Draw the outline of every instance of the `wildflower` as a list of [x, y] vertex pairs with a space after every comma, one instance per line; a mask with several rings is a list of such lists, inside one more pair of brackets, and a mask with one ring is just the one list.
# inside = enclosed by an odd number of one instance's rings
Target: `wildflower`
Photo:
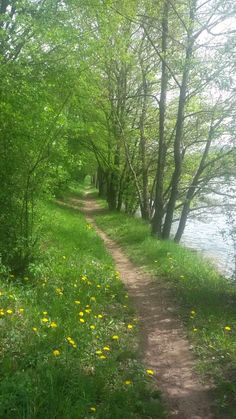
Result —
[[0, 315], [3, 316], [5, 315], [3, 314], [5, 314], [3, 309], [0, 309]]
[[60, 355], [60, 351], [56, 349], [57, 350], [55, 350], [52, 352], [55, 357], [59, 356]]
[[193, 328], [193, 332], [197, 332], [198, 329], [197, 328]]
[[193, 316], [196, 314], [195, 310], [192, 310], [191, 313], [192, 317]]
[[147, 374], [153, 376], [154, 375], [154, 371], [150, 369], [147, 369], [146, 372]]
[[5, 311], [7, 312], [6, 313], [10, 315], [11, 314], [13, 313], [13, 310], [9, 309]]
[[95, 325], [90, 325], [90, 329], [93, 330], [95, 330]]
[[79, 320], [81, 323], [85, 323], [85, 320], [82, 318], [79, 319]]
[[125, 380], [124, 383], [126, 385], [131, 385], [132, 383], [132, 381], [130, 380]]
[[86, 307], [87, 309], [90, 308], [90, 305], [87, 304]]
[[113, 335], [112, 338], [114, 340], [118, 340], [119, 338], [119, 336], [117, 335]]
[[47, 311], [43, 311], [43, 315], [47, 315], [49, 313]]
[[81, 311], [80, 313], [79, 311], [79, 316], [83, 317], [84, 315], [85, 314]]
[[98, 355], [102, 355], [102, 351], [101, 350], [97, 350], [96, 353]]
[[57, 328], [57, 324], [55, 322], [51, 322], [50, 327], [53, 328]]
[[99, 313], [97, 317], [100, 319], [104, 318], [102, 317], [104, 316], [100, 314]]
[[91, 313], [91, 309], [85, 309], [85, 312], [89, 314]]
[[60, 295], [63, 295], [63, 292], [61, 288], [56, 288], [55, 292]]
[[125, 295], [125, 298], [128, 299], [128, 295]]
[[98, 283], [97, 288], [101, 288], [101, 284], [100, 286]]
[[79, 300], [75, 300], [75, 304], [78, 304], [76, 305], [80, 304], [80, 301]]
[[96, 412], [96, 407], [92, 406], [91, 408], [90, 406], [90, 411], [92, 412]]
[[96, 298], [95, 297], [91, 297], [90, 300], [95, 302], [96, 300]]
[[24, 308], [20, 308], [19, 311], [21, 313], [25, 312], [24, 311]]
[[32, 330], [35, 332], [37, 332], [38, 329], [36, 327], [32, 327]]
[[102, 355], [98, 358], [102, 359], [106, 359], [107, 357], [104, 355]]
[[224, 329], [226, 331], [231, 331], [231, 327], [229, 326], [225, 326]]
[[110, 347], [108, 346], [104, 346], [103, 349], [105, 351], [110, 351]]
[[47, 318], [43, 318], [40, 320], [44, 323], [46, 323], [50, 320]]
[[129, 324], [128, 323], [127, 328], [131, 330], [132, 328], [133, 330], [133, 325]]
[[62, 258], [65, 260], [66, 258], [66, 256], [64, 254]]

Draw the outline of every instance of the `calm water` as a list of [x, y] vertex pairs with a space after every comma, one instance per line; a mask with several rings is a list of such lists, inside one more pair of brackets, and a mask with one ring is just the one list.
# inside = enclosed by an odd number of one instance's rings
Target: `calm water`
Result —
[[[219, 213], [208, 210], [204, 216], [204, 222], [202, 217], [197, 217], [188, 220], [181, 242], [183, 244], [190, 248], [197, 250], [213, 262], [220, 272], [228, 277], [232, 276], [235, 268], [234, 253], [234, 245], [232, 239], [228, 236], [223, 238], [222, 231], [228, 231], [228, 227], [226, 217], [223, 213]], [[173, 233], [175, 229], [175, 226], [173, 226]]]

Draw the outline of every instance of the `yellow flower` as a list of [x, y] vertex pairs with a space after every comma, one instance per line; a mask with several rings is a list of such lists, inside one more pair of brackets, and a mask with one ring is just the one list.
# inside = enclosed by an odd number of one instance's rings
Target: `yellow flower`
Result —
[[85, 312], [89, 314], [91, 313], [91, 309], [85, 309]]
[[84, 315], [85, 314], [81, 311], [80, 313], [79, 311], [79, 316], [83, 317]]
[[7, 310], [6, 311], [7, 314], [12, 314], [13, 312], [13, 310], [9, 309]]
[[55, 322], [51, 322], [50, 327], [53, 328], [57, 328], [57, 324]]
[[108, 346], [104, 346], [103, 349], [105, 351], [110, 351], [110, 347]]
[[195, 310], [192, 310], [191, 313], [191, 315], [195, 315], [196, 314]]
[[133, 329], [133, 325], [129, 324], [128, 324], [127, 328], [129, 329]]
[[112, 338], [114, 340], [118, 340], [119, 338], [119, 336], [117, 335], [113, 335]]
[[102, 317], [104, 316], [100, 314], [99, 313], [97, 317], [100, 319], [104, 318]]
[[56, 288], [55, 291], [57, 294], [62, 295], [63, 295], [63, 292], [61, 288]]
[[65, 260], [66, 258], [66, 256], [64, 254], [62, 258]]
[[229, 326], [225, 326], [224, 329], [226, 331], [231, 331], [231, 327]]
[[56, 349], [57, 350], [55, 350], [52, 352], [55, 357], [59, 356], [60, 355], [60, 351]]
[[154, 371], [150, 369], [147, 369], [146, 372], [148, 375], [154, 375]]
[[97, 288], [101, 288], [101, 284], [100, 286], [98, 283]]
[[90, 304], [89, 306], [87, 303], [86, 308], [90, 308]]
[[198, 329], [197, 328], [193, 328], [193, 332], [197, 332]]
[[24, 308], [20, 308], [19, 311], [21, 313], [25, 312], [24, 311]]
[[126, 385], [131, 385], [132, 383], [132, 381], [130, 380], [125, 380], [124, 383]]
[[80, 304], [80, 301], [79, 300], [75, 300], [75, 304]]
[[38, 329], [35, 327], [34, 327], [31, 329], [35, 332], [37, 332]]
[[3, 314], [5, 314], [3, 309], [0, 309], [0, 315], [3, 316], [5, 315]]
[[102, 355], [98, 358], [102, 359], [106, 359], [107, 357], [104, 355]]
[[79, 320], [81, 323], [85, 323], [85, 320], [82, 318], [79, 319]]
[[97, 355], [101, 355], [102, 353], [102, 351], [101, 350], [97, 350], [96, 353]]
[[43, 311], [43, 315], [47, 315], [49, 313], [47, 311]]
[[93, 330], [95, 329], [95, 325], [90, 325], [90, 329]]
[[77, 345], [76, 344], [72, 344], [73, 348], [77, 348]]
[[47, 318], [43, 318], [40, 320], [44, 323], [46, 323], [50, 320]]
[[91, 408], [90, 406], [90, 411], [92, 412], [96, 412], [96, 407], [92, 406]]
[[96, 300], [96, 298], [95, 297], [91, 297], [90, 300], [95, 302]]

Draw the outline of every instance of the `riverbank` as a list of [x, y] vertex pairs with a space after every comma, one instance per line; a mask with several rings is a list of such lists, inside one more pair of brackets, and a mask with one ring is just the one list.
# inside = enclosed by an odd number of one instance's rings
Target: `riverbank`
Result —
[[217, 399], [218, 418], [236, 418], [236, 290], [235, 283], [229, 281], [224, 278], [209, 264], [194, 252], [170, 241], [159, 241], [151, 237], [148, 224], [141, 220], [130, 217], [122, 213], [101, 212], [94, 217], [97, 225], [120, 244], [134, 263], [156, 276], [161, 277], [166, 283], [171, 292], [180, 316], [184, 324], [192, 345], [192, 349], [198, 358], [198, 369], [204, 381], [214, 380], [215, 389], [214, 394]]
[[52, 204], [43, 206], [44, 224], [40, 245], [42, 253], [41, 260], [31, 267], [32, 275], [23, 279], [3, 276], [0, 282], [1, 364], [0, 399], [0, 417], [15, 419], [53, 418], [74, 419], [82, 418], [117, 419], [127, 417], [132, 419], [165, 418], [164, 408], [161, 403], [159, 391], [151, 385], [157, 380], [151, 369], [140, 364], [137, 346], [137, 335], [138, 327], [133, 309], [110, 256], [101, 240], [79, 211]]

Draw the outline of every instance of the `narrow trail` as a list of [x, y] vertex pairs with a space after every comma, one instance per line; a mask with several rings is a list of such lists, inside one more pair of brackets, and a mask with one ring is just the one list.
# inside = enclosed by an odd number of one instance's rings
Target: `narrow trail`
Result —
[[[214, 419], [211, 411], [212, 401], [210, 396], [211, 388], [200, 383], [197, 375], [194, 371], [195, 361], [190, 349], [190, 345], [184, 333], [183, 327], [178, 317], [168, 290], [163, 281], [153, 278], [136, 267], [128, 258], [118, 244], [111, 239], [100, 229], [96, 225], [92, 215], [102, 211], [97, 202], [87, 197], [83, 202], [82, 210], [88, 222], [92, 224], [98, 234], [103, 240], [107, 248], [113, 257], [117, 268], [125, 285], [131, 300], [139, 316], [141, 333], [140, 340], [141, 350], [144, 364], [155, 371], [155, 378], [158, 387], [162, 392], [170, 418], [183, 419]], [[69, 204], [78, 210], [79, 199], [70, 198]]]

